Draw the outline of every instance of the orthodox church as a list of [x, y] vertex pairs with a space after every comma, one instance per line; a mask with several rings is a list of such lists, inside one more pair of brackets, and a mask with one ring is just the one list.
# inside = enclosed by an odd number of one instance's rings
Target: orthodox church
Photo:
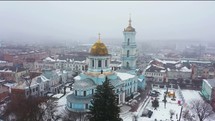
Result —
[[118, 97], [118, 104], [122, 104], [125, 103], [125, 98], [132, 95], [133, 94], [137, 93], [138, 85], [140, 83], [137, 75], [135, 74], [137, 57], [137, 48], [135, 40], [135, 36], [136, 34], [135, 30], [131, 25], [131, 19], [129, 19], [129, 24], [127, 28], [125, 28], [123, 32], [124, 36], [124, 41], [122, 45], [122, 53], [121, 57], [122, 61], [122, 71], [113, 71], [110, 67], [111, 56], [108, 52], [108, 50], [106, 46], [102, 41], [99, 34], [99, 38], [91, 48], [90, 53], [88, 57], [89, 62], [87, 71], [82, 73], [75, 77], [75, 82], [73, 85], [73, 89], [74, 93], [67, 96], [67, 104], [66, 106], [68, 110], [78, 112], [84, 112], [88, 111], [89, 107], [91, 104], [91, 100], [96, 90], [97, 85], [101, 85], [105, 80], [106, 76], [110, 81], [110, 83], [114, 86], [114, 90], [116, 94]]

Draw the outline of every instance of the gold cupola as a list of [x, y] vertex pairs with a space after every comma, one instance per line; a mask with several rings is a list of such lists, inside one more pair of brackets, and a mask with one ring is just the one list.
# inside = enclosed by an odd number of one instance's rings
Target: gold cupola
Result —
[[124, 29], [124, 32], [135, 32], [135, 27], [134, 29], [131, 25], [131, 16], [129, 19], [129, 23], [128, 27]]
[[104, 43], [102, 42], [100, 38], [100, 33], [99, 35], [99, 39], [95, 42], [97, 43], [93, 43], [95, 44], [91, 47], [90, 54], [90, 55], [97, 56], [104, 56], [108, 55], [108, 50]]

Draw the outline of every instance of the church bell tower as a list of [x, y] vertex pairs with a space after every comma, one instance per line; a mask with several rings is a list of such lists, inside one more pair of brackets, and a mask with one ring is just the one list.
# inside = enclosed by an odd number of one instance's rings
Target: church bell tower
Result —
[[131, 16], [129, 19], [129, 24], [127, 28], [125, 28], [123, 32], [124, 36], [124, 40], [122, 44], [122, 53], [121, 57], [122, 61], [122, 67], [125, 69], [136, 69], [137, 53], [137, 47], [136, 43], [135, 38], [136, 33], [135, 28], [132, 27], [131, 22]]

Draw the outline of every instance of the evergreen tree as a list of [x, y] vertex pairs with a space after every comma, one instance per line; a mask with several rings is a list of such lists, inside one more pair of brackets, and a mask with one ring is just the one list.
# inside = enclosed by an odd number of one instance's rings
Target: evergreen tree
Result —
[[156, 97], [156, 99], [152, 101], [152, 108], [153, 106], [156, 111], [157, 107], [159, 107], [159, 103], [157, 99]]
[[120, 109], [117, 105], [117, 97], [114, 93], [113, 86], [112, 86], [106, 76], [106, 80], [105, 80], [102, 85], [98, 85], [96, 89], [96, 92], [93, 97], [93, 98], [92, 102], [91, 100], [92, 106], [90, 106], [90, 111], [89, 113], [90, 117], [90, 121], [121, 121], [123, 120], [119, 117]]

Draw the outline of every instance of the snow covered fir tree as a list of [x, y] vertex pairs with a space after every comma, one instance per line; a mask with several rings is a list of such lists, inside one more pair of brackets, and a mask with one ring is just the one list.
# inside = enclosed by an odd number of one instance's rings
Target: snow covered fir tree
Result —
[[89, 117], [90, 121], [121, 121], [123, 120], [119, 117], [120, 109], [118, 106], [117, 97], [116, 95], [113, 91], [114, 88], [111, 84], [107, 78], [106, 79], [102, 85], [97, 86], [96, 91], [96, 92], [93, 97], [93, 100], [91, 102], [92, 106], [90, 106], [90, 108]]

